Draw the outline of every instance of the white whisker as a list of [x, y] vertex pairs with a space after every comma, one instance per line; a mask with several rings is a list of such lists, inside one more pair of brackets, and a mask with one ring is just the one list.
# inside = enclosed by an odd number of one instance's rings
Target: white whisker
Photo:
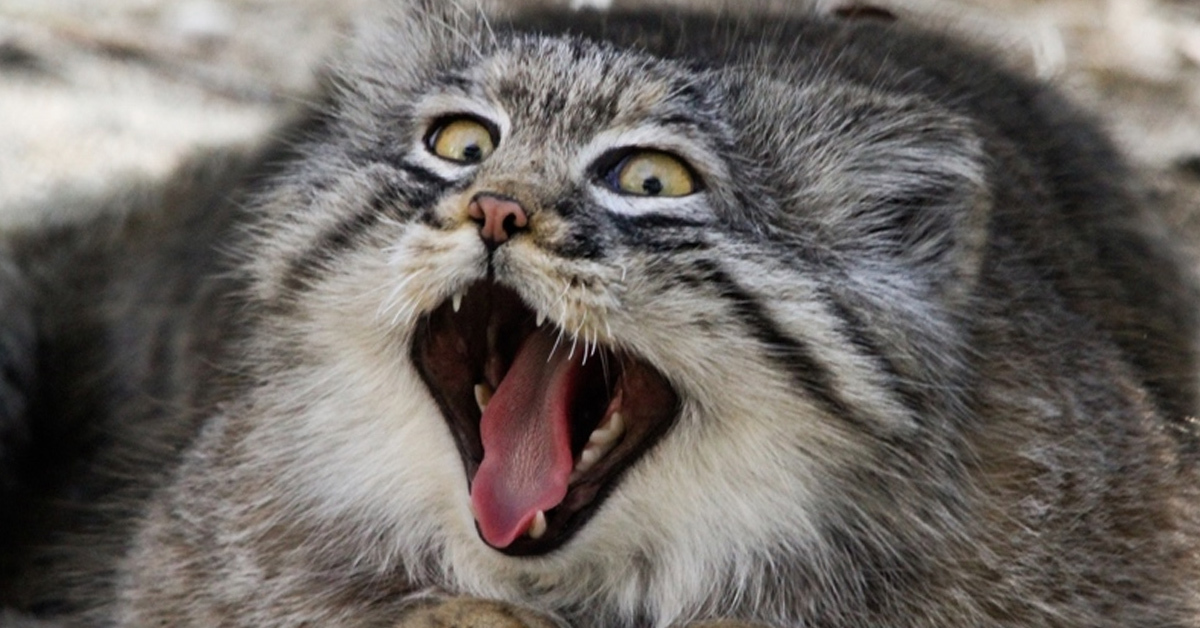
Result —
[[549, 356], [548, 356], [547, 360], [548, 364], [552, 358], [554, 354], [558, 349], [562, 341], [565, 330], [561, 327], [559, 327], [559, 331]]

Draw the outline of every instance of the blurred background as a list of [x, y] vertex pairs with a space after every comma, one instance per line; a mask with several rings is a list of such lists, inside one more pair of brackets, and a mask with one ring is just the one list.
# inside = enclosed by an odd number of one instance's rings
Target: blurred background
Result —
[[[314, 69], [375, 0], [0, 0], [0, 227], [31, 220], [29, 208], [66, 189], [85, 191], [107, 187], [125, 178], [163, 175], [195, 147], [247, 140], [266, 130], [285, 108], [306, 98]], [[1200, 0], [862, 0], [864, 4], [885, 7], [902, 18], [953, 29], [998, 48], [1015, 62], [1063, 87], [1103, 118], [1136, 165], [1146, 173], [1146, 192], [1161, 205], [1171, 227], [1189, 232], [1200, 244]], [[828, 12], [859, 0], [790, 0]], [[637, 0], [560, 0], [575, 5], [636, 4]], [[747, 0], [782, 6], [787, 0]]]

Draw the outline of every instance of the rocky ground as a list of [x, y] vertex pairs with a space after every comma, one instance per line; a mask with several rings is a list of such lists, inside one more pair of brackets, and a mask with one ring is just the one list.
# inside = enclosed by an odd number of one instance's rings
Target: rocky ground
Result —
[[[368, 0], [0, 0], [0, 226], [33, 219], [29, 207], [66, 187], [86, 190], [107, 186], [127, 175], [162, 175], [195, 146], [241, 140], [263, 132], [286, 106], [305, 97], [313, 67], [334, 47]], [[1200, 235], [1200, 0], [872, 0], [870, 4], [888, 6], [902, 18], [938, 23], [994, 44], [1033, 71], [1059, 84], [1100, 114], [1136, 163], [1147, 172], [1152, 194], [1170, 208], [1166, 215], [1173, 225]], [[854, 0], [748, 0], [778, 5], [808, 1], [825, 10]]]

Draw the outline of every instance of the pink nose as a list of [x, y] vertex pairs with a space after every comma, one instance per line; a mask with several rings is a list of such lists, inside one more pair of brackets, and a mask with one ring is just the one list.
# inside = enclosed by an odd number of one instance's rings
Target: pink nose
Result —
[[527, 226], [528, 222], [527, 214], [521, 205], [513, 200], [481, 192], [473, 198], [468, 208], [469, 216], [480, 224], [480, 236], [487, 245], [493, 248], [505, 242], [518, 231]]

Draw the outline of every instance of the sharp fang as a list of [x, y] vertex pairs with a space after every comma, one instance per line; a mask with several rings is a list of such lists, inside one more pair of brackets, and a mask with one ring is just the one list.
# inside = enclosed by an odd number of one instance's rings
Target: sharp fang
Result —
[[541, 327], [545, 323], [547, 316], [545, 313], [539, 310], [536, 315], [536, 326]]
[[474, 394], [480, 411], [483, 412], [490, 401], [493, 394], [492, 388], [486, 384], [482, 383], [474, 385]]
[[544, 511], [538, 511], [533, 520], [527, 533], [529, 537], [536, 540], [541, 538], [545, 533], [547, 529], [547, 521]]
[[589, 437], [589, 443], [600, 446], [612, 444], [622, 436], [625, 430], [622, 416], [620, 412], [613, 412], [605, 423], [599, 428], [593, 431]]
[[453, 295], [452, 300], [452, 308], [455, 313], [459, 312], [464, 294], [465, 293], [460, 292]]

